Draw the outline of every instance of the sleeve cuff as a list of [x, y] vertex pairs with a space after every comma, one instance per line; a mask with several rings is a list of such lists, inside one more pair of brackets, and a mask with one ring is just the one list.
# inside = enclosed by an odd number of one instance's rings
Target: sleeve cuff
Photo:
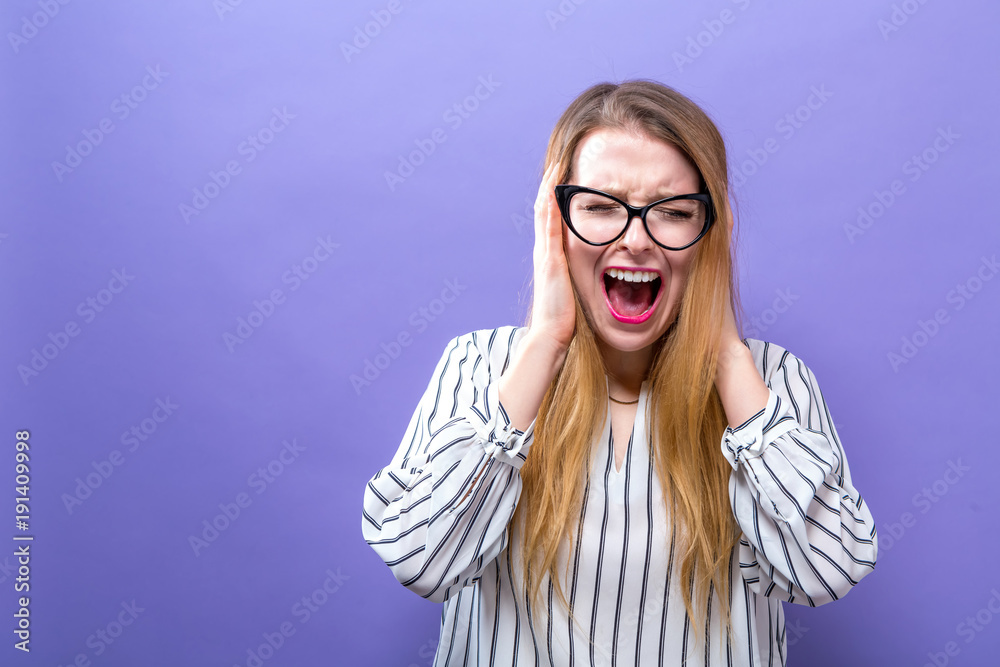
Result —
[[473, 410], [473, 416], [470, 421], [478, 434], [484, 441], [489, 454], [493, 457], [520, 469], [526, 459], [532, 440], [536, 420], [532, 420], [528, 427], [523, 431], [514, 427], [499, 400], [499, 382], [493, 382], [487, 386], [484, 396], [483, 410]]
[[796, 422], [793, 416], [788, 413], [788, 404], [769, 388], [769, 397], [765, 407], [748, 420], [734, 428], [727, 426], [722, 440], [722, 452], [733, 469], [737, 470], [742, 460], [759, 457], [767, 446], [783, 434], [796, 427]]

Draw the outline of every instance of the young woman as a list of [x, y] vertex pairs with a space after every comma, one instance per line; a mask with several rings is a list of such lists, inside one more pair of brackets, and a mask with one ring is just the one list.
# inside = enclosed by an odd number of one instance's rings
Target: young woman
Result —
[[877, 541], [873, 517], [851, 481], [847, 460], [815, 377], [802, 361], [775, 344], [739, 337], [725, 146], [715, 125], [695, 103], [668, 87], [647, 80], [592, 86], [568, 107], [551, 135], [535, 209], [534, 292], [528, 325], [473, 332], [451, 340], [390, 464], [373, 477], [364, 492], [363, 535], [401, 583], [425, 598], [445, 603], [435, 665], [785, 665], [786, 647], [782, 601], [814, 606], [840, 598], [876, 565]]

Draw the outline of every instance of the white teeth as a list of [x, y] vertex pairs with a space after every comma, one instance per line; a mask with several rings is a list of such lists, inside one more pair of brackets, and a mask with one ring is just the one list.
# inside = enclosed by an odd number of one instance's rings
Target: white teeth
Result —
[[652, 281], [658, 278], [657, 274], [653, 272], [643, 271], [631, 271], [616, 269], [610, 269], [605, 272], [612, 277], [617, 279], [635, 283]]

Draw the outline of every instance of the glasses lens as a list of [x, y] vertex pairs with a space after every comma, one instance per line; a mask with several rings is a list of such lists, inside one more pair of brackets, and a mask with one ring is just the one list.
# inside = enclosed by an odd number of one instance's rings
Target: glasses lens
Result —
[[571, 198], [569, 204], [569, 215], [572, 225], [583, 238], [592, 243], [601, 244], [609, 242], [618, 236], [625, 227], [627, 220], [627, 211], [621, 204], [605, 196], [587, 192], [577, 192]]
[[[619, 236], [628, 222], [628, 213], [620, 203], [603, 195], [587, 192], [577, 192], [571, 198], [568, 206], [570, 221], [578, 233], [589, 242], [597, 244], [607, 243]], [[652, 237], [662, 245], [675, 248], [683, 247], [693, 242], [703, 230], [707, 216], [706, 203], [691, 199], [677, 199], [660, 204], [647, 211], [646, 222]]]
[[659, 204], [648, 211], [646, 217], [647, 225], [653, 238], [663, 245], [675, 248], [683, 247], [693, 242], [701, 232], [705, 225], [707, 214], [706, 204], [697, 200], [680, 199]]

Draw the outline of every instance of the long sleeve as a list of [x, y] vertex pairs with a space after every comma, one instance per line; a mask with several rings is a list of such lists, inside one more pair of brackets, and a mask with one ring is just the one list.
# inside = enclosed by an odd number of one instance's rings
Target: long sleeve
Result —
[[738, 551], [743, 578], [754, 592], [798, 604], [817, 606], [842, 597], [876, 565], [877, 537], [874, 520], [860, 493], [853, 487], [847, 461], [828, 409], [813, 373], [799, 359], [777, 346], [752, 339], [749, 346], [770, 392], [766, 407], [743, 424], [725, 430], [721, 451], [733, 468], [728, 489], [734, 515], [743, 532]]
[[448, 344], [418, 405], [392, 462], [373, 476], [365, 489], [362, 528], [363, 536], [404, 586], [432, 601], [443, 602], [479, 576], [507, 545], [509, 524], [521, 492], [520, 469], [531, 445], [534, 422], [523, 432], [514, 428], [499, 401], [498, 380], [509, 364], [519, 331], [512, 326], [460, 335]]

